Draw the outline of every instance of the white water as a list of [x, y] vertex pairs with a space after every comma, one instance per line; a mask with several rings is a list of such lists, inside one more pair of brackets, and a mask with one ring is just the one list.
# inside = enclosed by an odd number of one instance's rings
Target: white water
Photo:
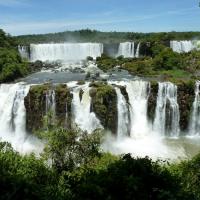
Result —
[[[73, 118], [75, 123], [81, 130], [86, 131], [89, 133], [91, 133], [95, 130], [102, 127], [94, 112], [91, 112], [91, 108], [90, 110], [91, 104], [91, 98], [89, 94], [90, 87], [89, 89], [88, 84], [86, 84], [86, 85], [78, 87], [73, 90], [72, 111]], [[82, 96], [82, 100], [80, 100], [79, 91], [82, 89], [84, 92]]]
[[200, 41], [196, 40], [192, 41], [193, 40], [189, 41], [186, 41], [186, 40], [184, 41], [170, 41], [170, 46], [173, 50], [175, 52], [181, 53], [185, 52], [189, 52], [195, 49], [198, 50], [200, 49]]
[[138, 80], [136, 81], [131, 81], [126, 83], [126, 89], [129, 97], [130, 107], [130, 115], [131, 119], [130, 130], [130, 136], [135, 139], [147, 136], [150, 134], [149, 129], [147, 117], [147, 108], [148, 94], [149, 86], [150, 86], [148, 82]]
[[140, 45], [140, 43], [138, 43], [135, 56], [137, 58], [139, 58]]
[[[118, 121], [117, 134], [117, 138], [108, 137], [108, 138], [103, 145], [104, 149], [118, 154], [125, 153], [131, 153], [135, 156], [144, 156], [148, 155], [152, 158], [170, 158], [174, 159], [179, 157], [183, 158], [187, 156], [187, 148], [190, 148], [195, 151], [193, 147], [198, 148], [196, 142], [196, 137], [188, 139], [187, 143], [178, 143], [183, 140], [179, 137], [179, 108], [177, 102], [177, 87], [171, 83], [159, 83], [159, 87], [156, 110], [155, 119], [152, 127], [147, 118], [147, 106], [150, 83], [143, 81], [138, 80], [134, 81], [109, 82], [112, 84], [125, 86], [129, 97], [130, 106], [126, 101], [120, 90], [116, 85], [115, 89], [117, 94]], [[36, 138], [28, 136], [25, 129], [26, 115], [24, 104], [24, 98], [29, 90], [29, 86], [21, 83], [15, 84], [2, 84], [0, 87], [0, 121], [1, 125], [0, 130], [0, 136], [2, 140], [10, 142], [15, 149], [23, 153], [27, 153], [33, 151], [40, 152], [43, 146]], [[91, 132], [98, 128], [102, 128], [100, 122], [90, 108], [91, 106], [91, 98], [89, 94], [89, 83], [78, 87], [74, 81], [68, 84], [73, 93], [72, 110], [73, 119], [80, 130]], [[199, 135], [200, 126], [199, 122], [200, 114], [199, 92], [200, 82], [197, 82], [196, 86], [195, 97], [191, 119], [190, 132], [191, 136]], [[55, 111], [55, 92], [51, 90], [47, 93], [46, 104], [46, 113], [50, 110]], [[81, 101], [79, 94], [81, 88], [84, 92]], [[166, 121], [168, 121], [169, 126], [166, 130]], [[166, 119], [169, 114], [170, 120]], [[171, 143], [167, 143], [169, 139]]]
[[118, 51], [118, 56], [124, 56], [126, 58], [130, 58], [128, 57], [133, 58], [134, 56], [134, 42], [126, 42], [124, 43], [120, 43]]
[[117, 95], [117, 101], [118, 117], [118, 121], [117, 134], [118, 138], [122, 138], [122, 137], [130, 135], [129, 134], [129, 111], [128, 106], [126, 100], [122, 94], [119, 88], [117, 87], [115, 88]]
[[[179, 135], [179, 121], [180, 117], [179, 110], [179, 106], [177, 102], [177, 86], [169, 82], [165, 82], [163, 83], [159, 83], [159, 87], [157, 101], [156, 109], [156, 113], [154, 122], [153, 127], [154, 130], [157, 134], [165, 136], [165, 135], [175, 137]], [[168, 112], [168, 114], [170, 117], [169, 127], [167, 131], [166, 129], [166, 120], [167, 120], [166, 116], [166, 112]], [[168, 110], [166, 109], [167, 105], [168, 104], [169, 104], [169, 108]]]
[[18, 50], [22, 58], [27, 59], [29, 59], [29, 56], [27, 48], [28, 47], [22, 46], [19, 45], [18, 48]]
[[42, 61], [55, 61], [59, 60], [63, 61], [78, 60], [83, 60], [87, 58], [89, 56], [93, 57], [95, 59], [100, 56], [103, 52], [103, 44], [97, 43], [54, 43], [50, 44], [31, 44], [30, 47], [31, 57], [31, 61], [41, 60]]
[[7, 141], [11, 143], [13, 147], [13, 148], [22, 153], [27, 153], [32, 151], [39, 152], [42, 150], [43, 146], [41, 142], [37, 139], [32, 136], [28, 136], [26, 133], [25, 127], [26, 119], [26, 114], [24, 104], [24, 98], [27, 94], [29, 90], [29, 86], [21, 84], [22, 83], [18, 83], [16, 84], [2, 84], [0, 87], [0, 125], [1, 123], [0, 130], [0, 136], [3, 141]]
[[198, 81], [196, 82], [195, 95], [195, 99], [193, 103], [193, 107], [192, 112], [190, 123], [189, 131], [189, 135], [193, 136], [196, 135], [200, 135], [200, 87], [199, 89], [200, 85], [200, 81]]
[[140, 43], [138, 43], [136, 50], [136, 54], [135, 51], [135, 43], [133, 42], [123, 42], [125, 43], [120, 43], [118, 51], [118, 55], [116, 56], [124, 56], [124, 58], [132, 58], [136, 57], [137, 58], [139, 57]]

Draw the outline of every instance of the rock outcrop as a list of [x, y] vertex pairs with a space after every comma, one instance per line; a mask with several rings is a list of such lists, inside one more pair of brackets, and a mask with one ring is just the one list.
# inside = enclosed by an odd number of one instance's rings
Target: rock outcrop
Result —
[[148, 102], [147, 113], [149, 121], [151, 121], [153, 124], [153, 121], [155, 117], [155, 113], [157, 101], [158, 87], [158, 83], [156, 82], [151, 82], [151, 85], [149, 93]]
[[188, 82], [183, 82], [177, 83], [178, 89], [178, 98], [177, 100], [179, 105], [180, 115], [180, 127], [182, 131], [186, 131], [188, 127], [191, 114], [192, 110], [192, 106], [195, 96], [194, 92], [195, 88], [195, 81], [190, 81]]
[[116, 133], [117, 131], [117, 118], [118, 114], [117, 107], [117, 95], [115, 89], [110, 85], [105, 84], [107, 83], [102, 83], [98, 82], [96, 83], [91, 83], [90, 85], [91, 89], [90, 91], [90, 95], [92, 99], [91, 107], [91, 111], [95, 112], [95, 113], [97, 117], [101, 122], [101, 123], [104, 127], [104, 128], [109, 130], [113, 133]]

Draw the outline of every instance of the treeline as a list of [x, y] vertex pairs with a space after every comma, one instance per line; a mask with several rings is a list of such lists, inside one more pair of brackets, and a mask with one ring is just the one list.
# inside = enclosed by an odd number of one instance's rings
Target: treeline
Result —
[[31, 43], [35, 43], [66, 42], [91, 42], [112, 43], [118, 43], [128, 41], [130, 40], [135, 41], [145, 42], [160, 41], [167, 42], [165, 41], [176, 40], [185, 40], [200, 39], [200, 32], [171, 32], [149, 33], [145, 33], [123, 32], [104, 32], [93, 30], [87, 29], [83, 29], [85, 30], [72, 31], [68, 31], [56, 33], [42, 34], [28, 35], [24, 35], [15, 37], [17, 40], [19, 44], [27, 45]]
[[102, 137], [100, 131], [90, 134], [78, 132], [57, 127], [52, 127], [46, 131], [39, 132], [40, 137], [46, 140], [46, 145], [43, 153], [40, 158], [36, 158], [35, 154], [23, 156], [13, 150], [9, 143], [0, 142], [0, 198], [4, 200], [13, 199], [23, 199], [30, 200], [34, 199], [49, 200], [88, 200], [92, 199], [99, 200], [170, 200], [200, 200], [200, 181], [199, 177], [200, 169], [200, 155], [198, 155], [190, 161], [184, 161], [178, 164], [169, 165], [167, 162], [161, 161], [154, 162], [149, 158], [134, 158], [129, 154], [118, 157], [101, 151], [100, 145], [102, 141]]
[[22, 60], [21, 56], [19, 54], [17, 47], [17, 42], [14, 38], [7, 34], [2, 30], [0, 28], [0, 83], [3, 82], [9, 82], [14, 80], [17, 78], [22, 77], [28, 73], [28, 66], [26, 62]]

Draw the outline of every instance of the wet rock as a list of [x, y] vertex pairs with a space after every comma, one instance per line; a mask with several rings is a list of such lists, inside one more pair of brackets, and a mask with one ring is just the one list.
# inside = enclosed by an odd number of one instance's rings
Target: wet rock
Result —
[[158, 83], [156, 82], [151, 82], [151, 86], [150, 88], [148, 101], [147, 112], [148, 118], [153, 124], [153, 121], [155, 117], [155, 113], [157, 101], [158, 89]]
[[92, 99], [91, 107], [91, 111], [95, 112], [95, 113], [97, 117], [100, 121], [104, 128], [109, 130], [113, 133], [116, 133], [117, 131], [117, 119], [118, 114], [117, 107], [117, 95], [115, 89], [111, 86], [106, 84], [100, 83], [94, 83], [90, 85], [92, 88], [90, 92], [90, 95]]
[[189, 81], [187, 82], [181, 82], [177, 84], [178, 88], [178, 98], [177, 100], [179, 105], [180, 115], [180, 127], [182, 131], [186, 131], [188, 127], [191, 114], [192, 110], [192, 106], [195, 96], [194, 89], [195, 91], [195, 81]]

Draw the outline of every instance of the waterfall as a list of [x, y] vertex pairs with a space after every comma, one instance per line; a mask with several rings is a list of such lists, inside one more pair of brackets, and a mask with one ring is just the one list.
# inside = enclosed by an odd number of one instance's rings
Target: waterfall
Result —
[[117, 95], [117, 101], [118, 117], [118, 123], [117, 134], [118, 138], [125, 137], [123, 136], [128, 136], [129, 134], [129, 110], [127, 106], [128, 106], [126, 100], [122, 94], [119, 88], [117, 87], [115, 88]]
[[[82, 88], [81, 86], [79, 87], [74, 89], [73, 92], [72, 108], [72, 112], [73, 118], [75, 123], [81, 130], [86, 131], [89, 133], [91, 133], [95, 130], [102, 127], [94, 112], [91, 112], [91, 108], [90, 110], [91, 104], [91, 98], [89, 94], [90, 87], [89, 89], [88, 85], [84, 85]], [[80, 99], [80, 93], [81, 89], [83, 90], [82, 99]]]
[[140, 44], [139, 42], [136, 49], [136, 53], [135, 50], [135, 43], [133, 42], [123, 42], [125, 43], [120, 43], [118, 51], [118, 56], [124, 56], [124, 58], [135, 58], [133, 57], [139, 58]]
[[123, 42], [125, 43], [120, 43], [118, 51], [118, 56], [124, 56], [124, 58], [133, 58], [135, 56], [134, 51], [134, 42]]
[[29, 86], [27, 85], [23, 85], [22, 83], [19, 83], [15, 84], [4, 84], [0, 85], [0, 114], [1, 112], [0, 119], [0, 134], [1, 140], [9, 142], [12, 144], [13, 148], [22, 153], [26, 153], [35, 150], [35, 146], [33, 145], [38, 145], [36, 151], [34, 152], [40, 152], [43, 147], [43, 146], [36, 138], [27, 136], [26, 131], [25, 124], [26, 126], [26, 113], [24, 103], [24, 98], [27, 94], [29, 90]]
[[125, 83], [126, 85], [126, 89], [129, 97], [130, 107], [130, 115], [131, 119], [130, 130], [130, 136], [133, 138], [144, 137], [148, 135], [149, 135], [149, 129], [147, 117], [147, 109], [148, 93], [150, 85], [148, 82], [138, 80], [136, 81], [132, 81]]
[[179, 106], [177, 102], [177, 86], [169, 82], [164, 82], [166, 83], [159, 83], [158, 97], [157, 98], [156, 113], [155, 118], [153, 126], [153, 130], [160, 135], [166, 136], [171, 136], [175, 137], [179, 135], [179, 121], [180, 117], [179, 110]]
[[63, 61], [78, 60], [83, 60], [90, 56], [96, 59], [96, 57], [100, 57], [103, 52], [103, 44], [97, 43], [54, 43], [50, 44], [31, 44], [30, 47], [31, 61], [41, 60], [42, 61], [55, 61], [59, 60]]
[[140, 47], [140, 43], [138, 43], [135, 56], [137, 58], [139, 58]]
[[198, 50], [200, 49], [200, 41], [196, 40], [191, 41], [193, 40], [189, 41], [170, 41], [170, 46], [173, 50], [175, 52], [181, 53], [185, 52], [189, 52], [195, 49]]
[[200, 81], [197, 81], [196, 83], [195, 94], [195, 98], [193, 104], [193, 108], [190, 122], [189, 129], [189, 135], [199, 135], [200, 131], [200, 87], [199, 89], [200, 85]]
[[19, 44], [18, 49], [18, 50], [22, 58], [26, 59], [30, 59], [29, 58], [28, 48], [25, 46], [20, 46]]

